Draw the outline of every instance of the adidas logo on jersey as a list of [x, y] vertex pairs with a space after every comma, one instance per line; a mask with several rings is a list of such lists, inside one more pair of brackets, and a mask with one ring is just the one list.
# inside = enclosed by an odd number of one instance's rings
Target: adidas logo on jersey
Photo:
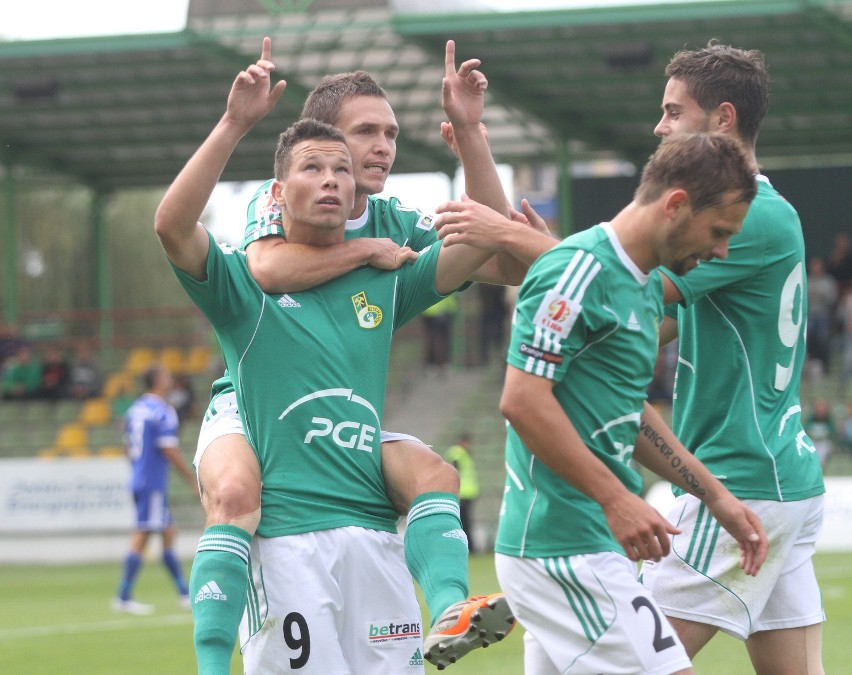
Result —
[[281, 308], [294, 307], [301, 307], [300, 303], [287, 294], [283, 294], [277, 301], [277, 303]]
[[194, 603], [198, 603], [204, 600], [212, 600], [227, 601], [227, 596], [218, 586], [215, 581], [211, 580], [201, 588], [195, 597]]
[[626, 327], [629, 330], [636, 331], [640, 331], [641, 327], [636, 316], [634, 311], [631, 310]]
[[409, 665], [416, 666], [423, 666], [424, 664], [422, 654], [419, 648], [414, 652], [409, 661]]

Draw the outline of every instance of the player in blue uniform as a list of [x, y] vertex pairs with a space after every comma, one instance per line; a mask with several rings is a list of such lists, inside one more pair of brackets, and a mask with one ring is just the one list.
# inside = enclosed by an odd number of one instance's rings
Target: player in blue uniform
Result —
[[125, 419], [125, 434], [126, 450], [132, 469], [130, 485], [136, 509], [136, 527], [130, 542], [130, 549], [125, 559], [123, 573], [116, 597], [113, 601], [113, 610], [142, 615], [154, 612], [153, 606], [137, 602], [132, 597], [133, 586], [142, 565], [142, 557], [152, 532], [161, 533], [163, 545], [163, 561], [178, 590], [182, 607], [189, 608], [188, 589], [180, 563], [175, 554], [173, 548], [177, 531], [168, 505], [168, 482], [170, 466], [174, 466], [195, 490], [197, 481], [180, 452], [178, 442], [179, 423], [176, 411], [163, 399], [173, 383], [169, 371], [158, 364], [144, 373], [145, 393], [130, 406]]

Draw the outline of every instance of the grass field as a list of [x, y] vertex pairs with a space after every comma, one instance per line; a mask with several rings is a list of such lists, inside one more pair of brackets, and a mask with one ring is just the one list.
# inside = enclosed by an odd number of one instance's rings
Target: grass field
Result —
[[[151, 617], [134, 617], [114, 614], [108, 606], [120, 573], [118, 564], [59, 566], [0, 566], [0, 673], [15, 675], [154, 675], [191, 674], [195, 672], [190, 612], [179, 608], [176, 594], [161, 565], [149, 562], [143, 570], [137, 586], [137, 599], [155, 604], [158, 611]], [[816, 561], [828, 620], [824, 628], [824, 661], [827, 674], [849, 672], [849, 637], [852, 633], [852, 553], [818, 554]], [[473, 653], [444, 672], [454, 675], [520, 675], [522, 671], [522, 631], [518, 628], [500, 644]], [[702, 675], [744, 675], [752, 672], [743, 646], [721, 634], [695, 660], [695, 670]], [[478, 555], [471, 558], [471, 593], [492, 593], [496, 586], [491, 555]], [[234, 675], [242, 672], [238, 653], [230, 671]], [[439, 672], [427, 664], [427, 673]]]

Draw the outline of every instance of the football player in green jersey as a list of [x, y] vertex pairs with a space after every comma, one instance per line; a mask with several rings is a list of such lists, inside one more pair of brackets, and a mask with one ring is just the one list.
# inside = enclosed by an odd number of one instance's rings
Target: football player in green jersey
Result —
[[[229, 102], [228, 113], [208, 140], [190, 161], [164, 199], [158, 212], [157, 229], [173, 263], [184, 275], [179, 275], [187, 288], [200, 305], [211, 301], [190, 280], [205, 277], [207, 271], [198, 252], [205, 247], [210, 250], [209, 243], [201, 241], [203, 230], [183, 228], [192, 219], [186, 212], [194, 212], [200, 198], [206, 198], [208, 183], [211, 188], [219, 174], [215, 169], [226, 161], [230, 150], [239, 138], [236, 134], [240, 127], [263, 107], [256, 100], [246, 101], [243, 89], [255, 87], [260, 77], [269, 82], [268, 71], [272, 66], [268, 59], [269, 47], [265, 40], [264, 54], [260, 61], [237, 79]], [[276, 453], [270, 453], [264, 444], [264, 439], [269, 440], [274, 434], [258, 434], [264, 423], [257, 422], [258, 409], [267, 401], [264, 397], [253, 397], [245, 393], [256, 391], [257, 385], [254, 380], [260, 377], [257, 370], [249, 370], [253, 375], [246, 377], [242, 369], [248, 362], [235, 351], [231, 353], [225, 348], [228, 366], [233, 367], [239, 364], [240, 370], [234, 372], [237, 397], [247, 438], [254, 427], [254, 441], [259, 453], [270, 461], [259, 463], [263, 468], [263, 495], [273, 494], [281, 481], [316, 487], [317, 481], [299, 481], [297, 466], [285, 467], [283, 471], [270, 473], [271, 458], [277, 458]], [[415, 265], [422, 267], [435, 263], [435, 288], [443, 293], [452, 291], [476, 269], [492, 255], [492, 251], [483, 251], [462, 245], [454, 246], [442, 246], [435, 244], [422, 264], [418, 261]], [[474, 643], [483, 644], [502, 638], [512, 626], [512, 620], [504, 600], [502, 596], [482, 601], [470, 611], [468, 606], [458, 611], [470, 620], [485, 619], [486, 632], [476, 631], [478, 636], [475, 640], [465, 639], [465, 645], [469, 650]], [[495, 192], [501, 195], [500, 205], [505, 206], [505, 200], [496, 175], [487, 145], [478, 124], [471, 126], [476, 137], [459, 141], [460, 154], [464, 160], [466, 156], [487, 157], [490, 165], [477, 174], [480, 179], [492, 181], [492, 185], [498, 186]], [[205, 531], [211, 546], [231, 553], [233, 558], [242, 560], [243, 567], [248, 554], [247, 547], [248, 538], [235, 531], [238, 527], [229, 528], [221, 527]], [[244, 514], [238, 518], [238, 524], [253, 519], [252, 527], [257, 527], [258, 517], [260, 521], [258, 532], [265, 537], [292, 534], [282, 523], [280, 509], [273, 509], [269, 512]], [[358, 296], [362, 298], [365, 312], [358, 312], [359, 321], [362, 328], [377, 326], [381, 321], [381, 312], [373, 311], [372, 293], [363, 293], [352, 295], [351, 305]], [[233, 596], [234, 591], [210, 593], [211, 584], [202, 579], [194, 605], [215, 606]], [[483, 77], [476, 72], [474, 62], [465, 62], [457, 73], [453, 65], [451, 75], [463, 80], [474, 89], [483, 88]], [[280, 309], [303, 309], [302, 315], [310, 316], [299, 301], [300, 296], [295, 293], [285, 302], [274, 302]], [[339, 520], [325, 520], [318, 516], [312, 523], [299, 518], [300, 527], [308, 526], [318, 530], [331, 526]], [[322, 240], [321, 244], [304, 237], [294, 239], [294, 243], [324, 246], [341, 243], [344, 237], [344, 230], [341, 226], [339, 230], [339, 241]], [[263, 100], [270, 108], [280, 92], [277, 84]], [[253, 359], [255, 354], [263, 352], [260, 346], [263, 341], [258, 333], [258, 343], [251, 341]], [[326, 496], [332, 495], [341, 500], [340, 483], [336, 483]], [[374, 396], [370, 399], [371, 409], [380, 410], [383, 403]], [[223, 642], [221, 634], [213, 637], [228, 646], [227, 661], [223, 664], [227, 669], [232, 643]], [[285, 386], [278, 375], [268, 385], [271, 391], [276, 386]], [[450, 86], [445, 86], [445, 101], [458, 93]], [[366, 422], [358, 426], [369, 441], [375, 435], [366, 431]], [[323, 326], [336, 326], [336, 322], [327, 318], [316, 323]], [[199, 668], [204, 672], [217, 672], [213, 666], [203, 665], [199, 662]], [[264, 371], [271, 374], [277, 371], [268, 367], [276, 361], [270, 358]], [[431, 305], [440, 298], [432, 293], [426, 297]], [[405, 256], [396, 260], [390, 269], [398, 268]], [[276, 503], [274, 498], [264, 496], [264, 504]], [[490, 626], [486, 618], [492, 615], [496, 617], [494, 625]], [[327, 208], [334, 209], [340, 205], [330, 201]], [[398, 302], [406, 301], [406, 295], [400, 292]], [[352, 273], [360, 274], [372, 268], [362, 268]], [[221, 342], [223, 338], [223, 326], [218, 324]], [[463, 547], [463, 537], [444, 536], [448, 539], [460, 539]], [[340, 438], [337, 427], [334, 428], [333, 438]], [[392, 321], [385, 321], [385, 327], [399, 324]], [[403, 268], [398, 271], [403, 276], [411, 276]], [[333, 282], [322, 285], [323, 290], [333, 286]], [[210, 311], [209, 317], [218, 317], [217, 311]], [[228, 331], [236, 332], [237, 328], [229, 325]], [[306, 438], [313, 438], [316, 432], [309, 432]], [[218, 627], [211, 623], [211, 632], [215, 632]], [[420, 303], [412, 303], [412, 307], [419, 307], [422, 303], [422, 297]], [[361, 449], [363, 438], [359, 437], [358, 448]], [[445, 107], [452, 110], [452, 100]], [[262, 668], [255, 660], [253, 667]], [[281, 197], [275, 196], [277, 202], [282, 203]], [[289, 379], [291, 369], [285, 368]], [[352, 359], [352, 363], [359, 363], [360, 359]], [[214, 579], [222, 591], [219, 579]], [[252, 425], [249, 421], [253, 415], [255, 420]], [[291, 215], [284, 217], [285, 225]], [[245, 401], [256, 401], [245, 406]], [[238, 256], [227, 260], [240, 260]], [[374, 382], [375, 374], [368, 379]], [[383, 493], [382, 500], [386, 502], [387, 498]], [[224, 341], [234, 341], [231, 336]], [[380, 458], [380, 453], [375, 453], [374, 457]], [[239, 569], [235, 568], [232, 573], [237, 574]], [[314, 417], [314, 421], [325, 418]], [[380, 520], [387, 519], [385, 513]], [[315, 662], [323, 663], [318, 657]], [[301, 366], [307, 365], [303, 359]], [[255, 459], [254, 467], [259, 466]], [[223, 577], [231, 576], [226, 572]], [[179, 228], [182, 234], [176, 234]], [[246, 532], [248, 528], [239, 528]], [[362, 526], [370, 524], [361, 522]], [[457, 655], [465, 653], [456, 651]], [[234, 118], [240, 120], [236, 124]], [[183, 202], [189, 203], [187, 208]], [[384, 382], [384, 374], [380, 378]], [[271, 573], [267, 566], [267, 574]], [[311, 511], [316, 514], [316, 508]]]
[[[537, 259], [520, 288], [500, 409], [509, 422], [506, 450], [507, 477], [495, 551], [498, 579], [525, 634], [525, 673], [537, 675], [563, 673], [692, 673], [684, 648], [637, 577], [636, 560], [661, 558], [669, 553], [669, 535], [680, 531], [641, 498], [642, 480], [633, 463], [638, 462], [700, 498], [739, 543], [744, 571], [755, 575], [767, 552], [760, 520], [680, 444], [645, 397], [658, 351], [658, 328], [663, 314], [662, 283], [655, 269], [661, 263], [684, 272], [706, 259], [725, 257], [729, 239], [738, 232], [756, 188], [749, 159], [738, 142], [719, 135], [697, 134], [663, 142], [646, 166], [633, 201], [610, 221], [571, 236]], [[639, 431], [655, 441], [641, 445], [636, 442]]]
[[[770, 556], [759, 577], [749, 579], [739, 572], [729, 538], [691, 495], [678, 496], [670, 517], [684, 532], [672, 542], [676, 554], [646, 567], [642, 578], [679, 633], [690, 656], [698, 652], [719, 629], [744, 641], [756, 672], [762, 675], [821, 675], [821, 624], [825, 619], [812, 560], [823, 512], [824, 484], [818, 456], [802, 425], [799, 391], [805, 344], [807, 305], [804, 244], [800, 221], [793, 207], [774, 190], [766, 176], [758, 175], [758, 192], [749, 209], [740, 234], [732, 240], [727, 259], [709, 261], [683, 277], [662, 269], [666, 301], [675, 303], [676, 320], [667, 317], [663, 336], [680, 335], [672, 426], [680, 441], [763, 519], [770, 545]], [[768, 79], [763, 54], [711, 42], [706, 48], [676, 53], [667, 67], [662, 117], [654, 131], [661, 138], [688, 132], [713, 131], [741, 140], [756, 166], [756, 138], [768, 105]]]

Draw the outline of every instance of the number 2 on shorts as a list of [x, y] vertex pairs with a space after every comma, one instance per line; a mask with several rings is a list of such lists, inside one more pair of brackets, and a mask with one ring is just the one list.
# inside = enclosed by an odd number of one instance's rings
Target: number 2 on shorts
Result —
[[662, 636], [663, 623], [655, 606], [647, 597], [642, 596], [638, 596], [631, 602], [637, 614], [643, 606], [651, 612], [654, 622], [654, 636], [652, 644], [656, 652], [658, 653], [675, 645], [675, 639], [671, 636]]

